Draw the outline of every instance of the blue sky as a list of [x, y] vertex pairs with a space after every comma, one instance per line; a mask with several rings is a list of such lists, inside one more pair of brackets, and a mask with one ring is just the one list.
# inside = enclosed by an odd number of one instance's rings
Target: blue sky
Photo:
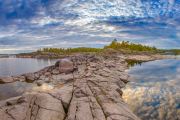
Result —
[[88, 47], [103, 48], [104, 45], [108, 45], [113, 39], [128, 41], [135, 43], [140, 43], [145, 45], [154, 46], [160, 49], [180, 48], [180, 0], [0, 0], [0, 53], [14, 53], [35, 51], [40, 48], [49, 47], [67, 48], [70, 47], [81, 47], [83, 46]]

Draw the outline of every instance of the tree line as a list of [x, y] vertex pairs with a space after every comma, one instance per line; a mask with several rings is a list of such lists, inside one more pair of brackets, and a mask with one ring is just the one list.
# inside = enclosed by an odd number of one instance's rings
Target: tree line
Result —
[[118, 50], [121, 49], [130, 49], [132, 51], [146, 51], [155, 52], [160, 51], [162, 50], [158, 50], [155, 46], [151, 47], [140, 44], [137, 44], [131, 43], [128, 41], [126, 42], [122, 41], [121, 43], [119, 42], [115, 39], [111, 42], [111, 44], [107, 46], [104, 46], [104, 49], [110, 48]]
[[103, 50], [99, 48], [82, 47], [77, 47], [79, 48], [66, 48], [68, 49], [60, 48], [47, 48], [39, 49], [35, 52], [39, 53], [46, 52], [59, 54], [63, 54], [76, 53], [91, 52], [100, 52]]
[[100, 52], [104, 50], [105, 49], [111, 48], [114, 49], [118, 50], [123, 49], [128, 49], [132, 51], [146, 51], [155, 52], [159, 51], [163, 52], [162, 50], [158, 50], [155, 46], [151, 47], [140, 44], [130, 43], [128, 40], [127, 42], [123, 41], [121, 43], [119, 42], [115, 39], [110, 43], [111, 44], [107, 46], [105, 45], [103, 49], [99, 48], [84, 47], [72, 48], [66, 48], [68, 49], [62, 48], [45, 48], [39, 49], [35, 52], [31, 52], [34, 53], [49, 53], [64, 54], [78, 53], [89, 52]]

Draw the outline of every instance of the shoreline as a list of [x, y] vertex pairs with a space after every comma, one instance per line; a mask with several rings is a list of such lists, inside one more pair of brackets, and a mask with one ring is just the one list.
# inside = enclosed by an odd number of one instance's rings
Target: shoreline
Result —
[[[27, 73], [19, 76], [6, 77], [6, 81], [10, 82], [19, 81], [23, 82], [24, 81], [29, 80], [36, 84], [41, 85], [45, 82], [52, 82], [58, 87], [52, 90], [37, 92], [27, 93], [21, 96], [13, 98], [8, 99], [0, 102], [0, 114], [5, 114], [0, 119], [5, 120], [9, 118], [19, 119], [18, 120], [31, 118], [34, 119], [56, 119], [69, 120], [81, 118], [83, 119], [90, 120], [97, 119], [102, 120], [123, 119], [127, 119], [140, 120], [137, 116], [132, 113], [128, 106], [124, 101], [122, 97], [123, 92], [121, 88], [125, 87], [125, 83], [129, 82], [128, 78], [131, 77], [125, 72], [127, 64], [125, 61], [127, 59], [134, 60], [149, 61], [161, 59], [176, 59], [173, 57], [165, 56], [164, 58], [161, 54], [149, 55], [123, 55], [119, 53], [113, 54], [107, 52], [102, 54], [97, 54], [97, 55], [88, 53], [70, 56], [68, 59], [61, 60], [54, 65], [46, 67], [39, 71], [31, 73]], [[0, 81], [3, 81], [4, 78], [0, 77]]]

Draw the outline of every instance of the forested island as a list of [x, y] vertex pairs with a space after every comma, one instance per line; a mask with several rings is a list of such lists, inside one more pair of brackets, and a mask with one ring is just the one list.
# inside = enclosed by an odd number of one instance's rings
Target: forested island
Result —
[[111, 49], [109, 48], [123, 52], [125, 54], [129, 53], [128, 54], [140, 52], [145, 52], [158, 53], [162, 53], [165, 51], [156, 48], [155, 46], [152, 47], [140, 44], [131, 43], [128, 41], [124, 42], [126, 41], [118, 42], [115, 38], [109, 45], [105, 45], [104, 48], [101, 49], [101, 48], [82, 47], [74, 48], [65, 48], [67, 49], [63, 48], [41, 48], [34, 52], [28, 53], [22, 53], [18, 54], [19, 58], [20, 56], [37, 55], [50, 55], [55, 57], [55, 56], [71, 54], [76, 53], [84, 53], [89, 52], [93, 53], [93, 52], [97, 53], [107, 49]]

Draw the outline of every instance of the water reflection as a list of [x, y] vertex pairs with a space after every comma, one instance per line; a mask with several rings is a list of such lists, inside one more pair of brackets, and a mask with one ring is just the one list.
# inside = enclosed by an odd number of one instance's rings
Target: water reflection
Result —
[[[179, 120], [180, 118], [180, 64], [180, 60], [156, 60], [158, 61], [154, 61], [138, 64], [134, 63], [134, 67], [128, 67], [131, 69], [126, 70], [131, 76], [130, 81], [123, 90], [124, 94], [123, 95], [124, 100], [129, 104], [131, 110], [142, 120]], [[131, 60], [131, 64], [133, 63]]]
[[10, 76], [19, 75], [30, 72], [34, 72], [44, 68], [45, 67], [52, 65], [54, 65], [57, 60], [62, 58], [55, 58], [51, 59], [49, 58], [45, 59], [29, 58], [4, 58], [0, 59], [0, 76]]
[[126, 60], [127, 64], [128, 62], [127, 68], [128, 66], [128, 69], [135, 66], [136, 65], [140, 65], [141, 67], [142, 62], [131, 60]]
[[49, 90], [54, 88], [54, 85], [51, 83], [45, 83], [41, 86], [37, 86], [36, 84], [23, 82], [16, 81], [16, 82], [5, 84], [0, 84], [0, 101], [3, 100], [13, 97], [20, 96], [26, 92], [39, 91]]
[[180, 55], [179, 54], [177, 55], [172, 54], [174, 53], [169, 52], [165, 53], [166, 56], [177, 57], [175, 58], [180, 58]]

